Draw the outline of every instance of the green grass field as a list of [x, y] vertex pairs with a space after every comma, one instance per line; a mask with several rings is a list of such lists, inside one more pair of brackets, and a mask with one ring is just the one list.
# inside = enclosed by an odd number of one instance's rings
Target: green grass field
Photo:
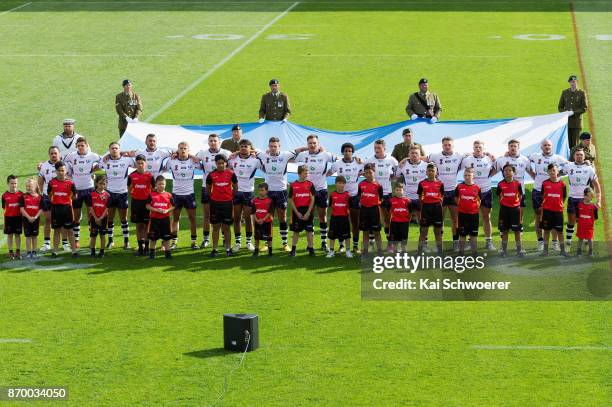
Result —
[[[251, 259], [246, 252], [235, 258], [208, 259], [206, 250], [194, 253], [183, 247], [172, 260], [141, 261], [116, 248], [102, 261], [43, 258], [33, 263], [0, 261], [0, 386], [68, 386], [70, 406], [212, 405], [223, 389], [225, 376], [236, 366], [241, 356], [222, 350], [222, 313], [251, 312], [260, 315], [260, 349], [247, 355], [243, 365], [229, 378], [229, 389], [219, 404], [231, 406], [340, 405], [547, 405], [596, 406], [610, 405], [610, 307], [608, 302], [530, 301], [470, 302], [362, 301], [359, 260], [311, 258], [306, 256]], [[66, 116], [77, 119], [77, 131], [90, 139], [93, 150], [100, 152], [118, 136], [113, 101], [123, 78], [131, 78], [144, 103], [143, 117], [158, 123], [185, 124], [248, 122], [256, 120], [259, 99], [271, 77], [278, 77], [293, 103], [295, 123], [345, 131], [405, 120], [404, 106], [418, 79], [425, 76], [443, 101], [443, 120], [529, 116], [554, 112], [568, 74], [580, 72], [570, 9], [566, 1], [441, 1], [368, 1], [240, 2], [100, 1], [0, 2], [0, 126], [5, 147], [0, 150], [0, 180], [9, 174], [32, 175]], [[608, 192], [611, 119], [610, 83], [612, 7], [605, 1], [576, 1], [574, 7], [598, 150], [600, 176]], [[558, 40], [519, 40], [514, 35], [549, 34], [564, 36]], [[192, 38], [201, 34], [225, 34], [237, 39], [207, 40]], [[534, 239], [531, 210], [527, 210], [525, 239]], [[604, 241], [604, 220], [597, 222], [597, 240]], [[181, 245], [188, 244], [187, 224], [182, 222]], [[27, 338], [29, 342], [11, 343], [8, 338]]]

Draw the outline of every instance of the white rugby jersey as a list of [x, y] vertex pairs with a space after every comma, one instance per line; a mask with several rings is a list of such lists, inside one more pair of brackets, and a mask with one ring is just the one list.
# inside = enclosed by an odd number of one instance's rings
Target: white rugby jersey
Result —
[[228, 161], [229, 167], [236, 175], [238, 182], [237, 184], [239, 192], [253, 192], [254, 188], [255, 174], [257, 170], [261, 168], [261, 163], [259, 159], [254, 156], [250, 155], [247, 158], [243, 158], [238, 155]]
[[326, 151], [320, 151], [312, 155], [309, 151], [303, 151], [298, 154], [294, 161], [300, 165], [304, 164], [308, 166], [308, 180], [312, 182], [316, 191], [325, 190], [327, 189], [327, 183], [326, 179], [328, 170], [332, 163], [336, 160], [336, 156]]
[[157, 148], [156, 150], [150, 151], [146, 149], [137, 151], [135, 155], [144, 155], [146, 159], [146, 171], [151, 173], [155, 179], [162, 171], [163, 160], [171, 156], [172, 152], [168, 150]]
[[407, 160], [397, 168], [396, 174], [398, 177], [403, 176], [404, 180], [404, 193], [410, 200], [418, 200], [419, 198], [417, 192], [419, 183], [427, 177], [426, 172], [428, 163], [419, 159], [419, 163], [414, 164]]
[[584, 189], [589, 186], [591, 186], [593, 181], [598, 179], [594, 167], [585, 163], [581, 164], [577, 164], [574, 162], [567, 162], [563, 168], [563, 172], [569, 177], [569, 197], [573, 198], [582, 199], [584, 196]]
[[494, 166], [494, 164], [487, 155], [478, 158], [471, 155], [464, 157], [461, 164], [460, 169], [464, 169], [471, 166], [474, 170], [473, 182], [480, 187], [481, 193], [485, 193], [491, 190], [491, 180], [489, 175], [491, 170]]
[[63, 159], [67, 167], [68, 175], [72, 180], [77, 190], [82, 190], [92, 188], [94, 188], [93, 173], [100, 160], [100, 155], [91, 152], [81, 155], [75, 151], [69, 154]]
[[195, 171], [200, 168], [200, 163], [196, 163], [190, 158], [183, 160], [177, 158], [175, 159], [166, 159], [163, 165], [163, 168], [168, 170], [172, 175], [173, 180], [172, 193], [179, 195], [189, 195], [194, 193], [194, 185]]
[[509, 164], [515, 167], [515, 172], [513, 178], [516, 181], [520, 182], [524, 192], [524, 187], [526, 170], [531, 167], [531, 163], [530, 159], [522, 155], [516, 157], [508, 156], [502, 156], [497, 158], [495, 162], [495, 169], [504, 175], [502, 172], [505, 165]]
[[273, 155], [267, 152], [261, 152], [257, 154], [257, 158], [260, 160], [262, 168], [265, 174], [265, 181], [269, 187], [269, 191], [287, 191], [287, 168], [289, 161], [295, 158], [296, 156], [295, 152], [289, 151], [282, 151], [277, 155]]
[[457, 185], [457, 174], [459, 171], [460, 166], [463, 159], [463, 155], [459, 153], [454, 153], [447, 155], [442, 152], [436, 153], [429, 154], [428, 158], [430, 162], [436, 165], [439, 180], [443, 182], [445, 191], [454, 191]]
[[532, 167], [536, 175], [534, 182], [534, 189], [541, 192], [541, 186], [543, 181], [549, 178], [548, 172], [548, 165], [552, 163], [556, 164], [561, 171], [564, 166], [568, 161], [562, 157], [556, 154], [545, 155], [541, 152], [537, 152], [539, 153], [534, 153], [529, 156], [529, 159], [532, 165]]
[[[204, 172], [203, 176], [203, 180], [205, 180], [208, 174], [216, 169], [215, 156], [219, 154], [224, 155], [227, 159], [231, 155], [230, 151], [224, 149], [220, 149], [216, 151], [212, 151], [209, 149], [204, 150], [200, 150], [195, 156], [201, 159], [201, 168]], [[203, 186], [206, 186], [204, 181]]]
[[134, 166], [135, 162], [134, 158], [121, 156], [117, 159], [113, 159], [109, 157], [106, 162], [101, 162], [100, 166], [105, 171], [107, 178], [107, 191], [113, 193], [127, 193], [128, 191], [127, 181], [129, 173], [129, 168]]
[[82, 136], [75, 132], [72, 137], [68, 138], [64, 138], [62, 133], [56, 136], [53, 140], [52, 145], [58, 148], [60, 153], [60, 157], [63, 159], [70, 153], [77, 151], [76, 144], [77, 140]]
[[42, 194], [47, 195], [48, 194], [47, 190], [49, 181], [54, 178], [55, 178], [56, 174], [55, 164], [48, 160], [42, 164], [38, 175], [44, 180], [44, 184]]
[[350, 196], [356, 196], [358, 193], [358, 189], [359, 177], [363, 169], [364, 165], [357, 162], [354, 157], [350, 162], [345, 162], [342, 158], [333, 163], [330, 169], [331, 173], [340, 176], [344, 176], [346, 180], [345, 191], [347, 191]]
[[383, 194], [387, 195], [392, 193], [392, 186], [391, 177], [395, 175], [398, 167], [398, 161], [388, 153], [383, 158], [379, 159], [374, 156], [367, 159], [364, 164], [371, 163], [375, 165], [375, 179], [383, 188]]

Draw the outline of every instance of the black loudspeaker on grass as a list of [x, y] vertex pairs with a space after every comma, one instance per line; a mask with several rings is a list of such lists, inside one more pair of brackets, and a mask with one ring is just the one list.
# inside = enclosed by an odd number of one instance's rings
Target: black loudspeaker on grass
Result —
[[223, 320], [224, 330], [224, 348], [231, 351], [244, 352], [246, 347], [247, 352], [255, 350], [259, 347], [259, 337], [258, 316], [255, 314], [224, 314]]

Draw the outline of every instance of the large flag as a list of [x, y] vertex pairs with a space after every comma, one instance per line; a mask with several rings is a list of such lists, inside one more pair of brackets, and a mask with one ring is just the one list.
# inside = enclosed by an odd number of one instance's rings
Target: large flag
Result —
[[[409, 126], [413, 132], [413, 141], [422, 144], [426, 153], [441, 151], [441, 138], [449, 136], [454, 139], [455, 151], [463, 153], [471, 153], [474, 140], [484, 141], [486, 151], [497, 157], [504, 154], [509, 140], [516, 139], [521, 142], [521, 154], [526, 155], [540, 151], [540, 143], [547, 138], [553, 145], [553, 152], [567, 158], [570, 154], [567, 138], [567, 112], [511, 119], [456, 121], [442, 121], [432, 124], [422, 119], [404, 121], [380, 127], [356, 131], [342, 132], [318, 129], [287, 122], [241, 123], [244, 138], [249, 139], [257, 149], [265, 150], [270, 137], [275, 136], [280, 138], [282, 150], [292, 150], [306, 145], [306, 137], [311, 134], [317, 135], [322, 145], [330, 152], [340, 154], [340, 148], [343, 143], [350, 142], [354, 144], [356, 149], [355, 155], [364, 159], [374, 155], [373, 145], [376, 140], [381, 139], [385, 140], [389, 153], [395, 144], [402, 142], [402, 130]], [[178, 142], [187, 141], [193, 154], [199, 150], [208, 148], [207, 141], [208, 134], [217, 133], [222, 140], [231, 137], [231, 129], [234, 124], [212, 125], [162, 125], [142, 122], [130, 123], [120, 143], [122, 150], [144, 149], [146, 135], [152, 133], [156, 135], [158, 147], [176, 149]], [[288, 172], [296, 172], [296, 166], [289, 166]]]

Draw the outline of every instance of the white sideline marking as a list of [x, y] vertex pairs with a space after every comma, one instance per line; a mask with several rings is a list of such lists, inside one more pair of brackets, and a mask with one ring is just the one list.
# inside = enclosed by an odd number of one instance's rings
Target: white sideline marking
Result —
[[596, 35], [593, 37], [597, 40], [602, 41], [612, 41], [612, 35], [606, 34], [602, 34], [598, 35]]
[[0, 57], [59, 57], [63, 58], [68, 57], [166, 57], [169, 55], [159, 54], [0, 54]]
[[[91, 263], [81, 263], [59, 262], [60, 259], [67, 260], [65, 257], [51, 258], [47, 256], [41, 256], [33, 260], [31, 259], [27, 259], [8, 261], [9, 260], [0, 263], [0, 268], [18, 271], [34, 270], [41, 271], [63, 271], [68, 270], [83, 269], [97, 266], [99, 264]], [[58, 264], [48, 264], [47, 261], [54, 261]], [[79, 253], [85, 258], [84, 254]]]
[[558, 346], [536, 345], [473, 345], [470, 347], [474, 349], [493, 350], [563, 350], [589, 350], [608, 351], [612, 351], [612, 346]]
[[32, 2], [29, 2], [5, 11], [1, 12], [0, 11], [0, 16], [11, 12], [19, 9], [23, 8], [32, 4]]
[[0, 338], [0, 343], [31, 343], [32, 341], [33, 340], [21, 338]]
[[264, 26], [252, 36], [219, 62], [198, 78], [184, 89], [176, 96], [167, 102], [159, 109], [145, 119], [146, 122], [150, 122], [166, 110], [172, 106], [185, 95], [195, 88], [206, 79], [256, 39], [276, 22], [289, 13], [293, 9], [301, 2], [294, 2], [294, 3]]

